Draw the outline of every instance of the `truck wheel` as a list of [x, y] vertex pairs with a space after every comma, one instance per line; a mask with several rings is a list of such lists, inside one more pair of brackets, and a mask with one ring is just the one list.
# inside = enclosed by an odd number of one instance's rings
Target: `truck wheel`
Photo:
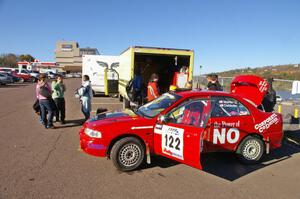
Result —
[[264, 153], [264, 144], [262, 140], [258, 138], [252, 136], [248, 136], [241, 142], [236, 152], [238, 156], [241, 161], [242, 162], [246, 164], [253, 164], [257, 163], [261, 160], [262, 156]]
[[125, 98], [123, 98], [123, 108], [130, 108], [130, 101]]
[[131, 171], [136, 169], [144, 162], [145, 156], [145, 150], [143, 145], [137, 138], [131, 137], [126, 137], [116, 142], [113, 146], [111, 150], [110, 156], [116, 168], [122, 171]]
[[119, 93], [119, 101], [122, 102], [123, 102], [123, 95], [122, 97]]

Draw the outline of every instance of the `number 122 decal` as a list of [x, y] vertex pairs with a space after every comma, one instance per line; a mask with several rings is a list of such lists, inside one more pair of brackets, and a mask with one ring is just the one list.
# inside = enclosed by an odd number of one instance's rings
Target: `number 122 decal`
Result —
[[184, 159], [183, 154], [183, 137], [184, 129], [182, 129], [165, 125], [164, 125], [162, 129], [162, 153], [178, 158], [182, 160]]

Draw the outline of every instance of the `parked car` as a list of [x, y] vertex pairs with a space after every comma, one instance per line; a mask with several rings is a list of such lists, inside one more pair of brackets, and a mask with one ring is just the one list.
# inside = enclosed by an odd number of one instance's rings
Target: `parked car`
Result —
[[76, 78], [81, 78], [82, 77], [81, 73], [74, 73], [73, 77], [74, 76]]
[[74, 76], [74, 74], [73, 73], [70, 73], [66, 74], [66, 77], [69, 78], [73, 78]]
[[11, 83], [12, 83], [12, 78], [2, 73], [0, 73], [0, 83], [1, 85], [5, 85]]
[[28, 71], [29, 70], [24, 69], [18, 70], [20, 69], [14, 69], [12, 73], [14, 76], [19, 77], [21, 82], [36, 82], [36, 78], [32, 77]]
[[31, 76], [37, 78], [38, 78], [40, 74], [39, 71], [28, 71]]
[[55, 78], [57, 74], [52, 72], [53, 71], [49, 71], [45, 73], [47, 75], [48, 79], [55, 79]]
[[2, 71], [0, 71], [0, 74], [5, 75], [10, 81], [10, 83], [14, 83], [14, 81], [12, 75], [10, 73]]
[[283, 136], [283, 124], [281, 114], [273, 112], [264, 112], [258, 108], [269, 88], [269, 84], [262, 78], [255, 76], [240, 76], [232, 80], [231, 93], [211, 91], [187, 91], [166, 93], [154, 100], [136, 109], [128, 109], [118, 112], [108, 112], [99, 114], [85, 122], [80, 131], [80, 144], [83, 151], [91, 155], [110, 158], [116, 168], [122, 171], [130, 171], [136, 169], [146, 161], [151, 164], [151, 155], [160, 155], [196, 168], [201, 169], [201, 158], [203, 153], [222, 151], [235, 152], [242, 163], [251, 164], [259, 162], [264, 154], [268, 154], [270, 150], [281, 147]]
[[282, 102], [283, 100], [281, 96], [280, 95], [276, 95], [276, 102]]

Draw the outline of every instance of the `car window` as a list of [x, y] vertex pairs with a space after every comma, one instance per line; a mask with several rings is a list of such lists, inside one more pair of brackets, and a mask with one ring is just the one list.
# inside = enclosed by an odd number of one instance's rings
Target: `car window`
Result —
[[142, 106], [137, 110], [138, 112], [139, 113], [147, 117], [154, 117], [177, 101], [182, 97], [180, 96], [175, 94], [167, 93], [166, 93], [161, 96], [150, 102]]
[[226, 117], [239, 116], [248, 115], [250, 114], [248, 109], [241, 103], [235, 99], [228, 97], [214, 97], [212, 98], [213, 104], [213, 109], [211, 115], [211, 117]]
[[167, 117], [170, 123], [183, 124], [198, 127], [204, 127], [209, 115], [210, 104], [208, 99], [198, 99], [196, 100], [188, 101], [177, 108], [172, 110], [172, 111], [167, 114]]

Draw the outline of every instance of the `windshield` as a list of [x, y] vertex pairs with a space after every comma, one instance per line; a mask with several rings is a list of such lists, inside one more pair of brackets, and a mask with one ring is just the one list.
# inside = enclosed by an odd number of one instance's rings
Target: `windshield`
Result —
[[138, 113], [139, 113], [147, 117], [154, 117], [177, 101], [178, 100], [182, 97], [181, 96], [174, 94], [166, 93], [164, 94], [158, 98], [142, 106], [138, 109]]

